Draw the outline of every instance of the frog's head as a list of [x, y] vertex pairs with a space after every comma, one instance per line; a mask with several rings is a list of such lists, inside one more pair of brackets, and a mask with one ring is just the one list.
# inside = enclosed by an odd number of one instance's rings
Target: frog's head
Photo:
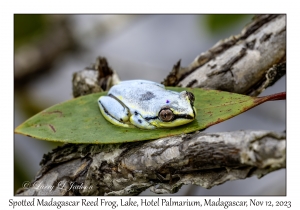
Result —
[[183, 91], [178, 94], [177, 94], [176, 98], [166, 99], [166, 101], [165, 105], [163, 105], [158, 113], [158, 118], [156, 122], [154, 122], [155, 126], [160, 127], [173, 127], [185, 124], [190, 122], [194, 120], [196, 116], [196, 110], [194, 106], [194, 102], [195, 98], [193, 94], [193, 93], [187, 91]]

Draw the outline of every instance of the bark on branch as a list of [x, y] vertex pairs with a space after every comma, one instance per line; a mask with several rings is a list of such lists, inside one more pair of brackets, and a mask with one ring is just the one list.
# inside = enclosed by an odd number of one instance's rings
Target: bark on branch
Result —
[[[255, 96], [262, 92], [266, 88], [272, 84], [285, 74], [286, 46], [286, 15], [259, 15], [254, 18], [252, 22], [245, 27], [239, 35], [232, 36], [227, 39], [219, 41], [215, 46], [198, 56], [188, 67], [184, 68], [180, 67], [180, 62], [175, 65], [172, 71], [164, 81], [164, 85], [169, 86], [196, 87], [221, 90]], [[282, 66], [279, 69], [271, 70], [274, 67]]]
[[[242, 179], [255, 175], [259, 177], [286, 166], [286, 156], [285, 151], [286, 139], [284, 132], [280, 133], [269, 131], [235, 131], [231, 132], [210, 134], [199, 132], [143, 142], [106, 145], [67, 144], [57, 148], [45, 155], [41, 163], [41, 169], [29, 189], [19, 189], [18, 195], [137, 195], [144, 190], [150, 187], [154, 193], [173, 193], [178, 191], [182, 184], [193, 184], [208, 188], [235, 179]], [[238, 35], [218, 43], [208, 51], [198, 56], [192, 64], [185, 68], [180, 67], [180, 63], [176, 64], [168, 77], [164, 81], [164, 85], [174, 85], [200, 87], [225, 90], [233, 92], [256, 95], [277, 81], [285, 72], [285, 15], [261, 15], [255, 17], [251, 23]], [[116, 73], [109, 68], [105, 59], [99, 58], [95, 65], [75, 74], [73, 78], [73, 93], [75, 97], [101, 90], [108, 90], [118, 79]], [[54, 186], [54, 190], [42, 189], [36, 189], [34, 182], [44, 183], [42, 185]]]
[[[137, 195], [149, 187], [154, 193], [176, 193], [183, 184], [195, 184], [207, 188], [224, 183], [229, 180], [242, 179], [255, 175], [259, 177], [286, 166], [286, 146], [285, 133], [279, 133], [267, 131], [239, 131], [209, 134], [198, 132], [191, 134], [159, 139], [154, 141], [108, 145], [67, 144], [54, 150], [45, 156], [41, 163], [42, 167], [33, 183], [32, 187], [24, 191], [19, 195]], [[36, 188], [41, 183], [45, 186], [55, 186], [54, 190]], [[78, 190], [74, 186], [80, 186], [83, 182], [83, 186]]]

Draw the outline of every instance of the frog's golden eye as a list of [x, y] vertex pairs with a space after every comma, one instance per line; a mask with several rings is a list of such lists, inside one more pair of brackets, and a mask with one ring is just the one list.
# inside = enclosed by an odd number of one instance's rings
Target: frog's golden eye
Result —
[[164, 108], [166, 109], [162, 109], [159, 113], [159, 119], [163, 121], [164, 122], [171, 122], [169, 121], [173, 120], [174, 116], [173, 112], [168, 108]]

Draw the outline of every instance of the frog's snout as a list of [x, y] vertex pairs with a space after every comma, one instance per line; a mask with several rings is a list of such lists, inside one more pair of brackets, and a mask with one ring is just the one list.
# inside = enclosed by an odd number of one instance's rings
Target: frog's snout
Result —
[[194, 105], [195, 97], [193, 93], [186, 91], [186, 93], [190, 102], [192, 106]]
[[193, 118], [194, 119], [196, 118], [196, 114], [197, 114], [196, 110], [194, 106], [195, 97], [193, 93], [191, 92], [186, 91], [186, 94], [189, 100], [193, 113], [191, 113], [191, 115]]
[[195, 107], [193, 105], [192, 107], [193, 111], [193, 116], [195, 120], [197, 113], [197, 112]]
[[189, 101], [189, 102], [193, 108], [194, 105], [195, 97], [193, 93], [191, 92], [186, 91], [182, 91], [181, 93], [180, 91], [180, 97], [181, 97], [187, 101]]

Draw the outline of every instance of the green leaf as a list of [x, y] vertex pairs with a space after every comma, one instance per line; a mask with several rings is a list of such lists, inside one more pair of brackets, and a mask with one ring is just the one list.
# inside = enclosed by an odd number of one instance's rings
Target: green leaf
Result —
[[113, 125], [104, 119], [98, 107], [97, 100], [101, 95], [106, 95], [106, 93], [98, 93], [80, 97], [60, 104], [55, 105], [43, 111], [32, 117], [15, 129], [15, 132], [35, 138], [50, 141], [55, 141], [69, 143], [79, 143], [100, 144], [130, 142], [153, 139], [176, 135], [201, 130], [210, 126], [216, 124], [233, 117], [266, 101], [271, 100], [276, 100], [285, 98], [285, 93], [278, 94], [259, 98], [251, 97], [243, 95], [220, 91], [212, 90], [197, 89], [172, 87], [167, 89], [178, 91], [187, 90], [191, 92], [195, 95], [195, 106], [197, 110], [197, 115], [196, 120], [188, 124], [174, 128], [147, 130], [136, 128], [125, 128]]

